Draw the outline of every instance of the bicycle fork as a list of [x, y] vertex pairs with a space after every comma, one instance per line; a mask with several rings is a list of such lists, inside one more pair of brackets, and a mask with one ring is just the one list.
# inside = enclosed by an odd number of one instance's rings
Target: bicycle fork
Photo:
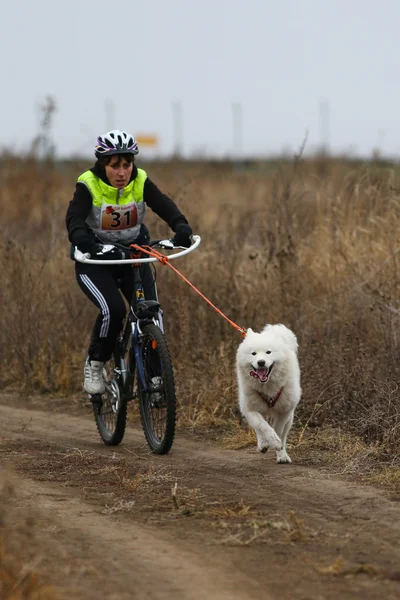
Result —
[[144, 369], [139, 337], [141, 332], [140, 333], [138, 322], [132, 322], [132, 346], [134, 350], [135, 363], [139, 381], [142, 388], [144, 392], [147, 392], [147, 387]]
[[[143, 361], [143, 355], [141, 346], [140, 337], [142, 334], [139, 321], [132, 323], [132, 346], [134, 349], [134, 353], [137, 373], [139, 382], [144, 393], [149, 393], [154, 396], [154, 400], [161, 398], [160, 393], [162, 390], [162, 378], [158, 375], [154, 373], [149, 382], [147, 382], [145, 372]], [[153, 319], [153, 323], [159, 326], [158, 320]]]

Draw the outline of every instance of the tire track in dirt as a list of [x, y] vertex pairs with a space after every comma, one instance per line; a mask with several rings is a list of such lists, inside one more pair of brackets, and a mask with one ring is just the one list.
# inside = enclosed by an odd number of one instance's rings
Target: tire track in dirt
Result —
[[[104, 592], [104, 598], [266, 598], [294, 599], [375, 598], [382, 595], [388, 599], [400, 597], [399, 572], [400, 507], [378, 490], [330, 475], [317, 469], [296, 464], [277, 466], [271, 456], [262, 456], [252, 450], [230, 451], [178, 435], [170, 455], [157, 458], [148, 452], [142, 432], [129, 427], [123, 445], [109, 449], [100, 443], [93, 420], [89, 416], [75, 417], [59, 413], [0, 406], [0, 418], [8, 437], [0, 442], [0, 464], [12, 465], [23, 477], [19, 484], [22, 492], [19, 502], [33, 509], [35, 497], [41, 499], [42, 507], [60, 533], [62, 546], [72, 561], [82, 544], [88, 550], [80, 559], [90, 562], [89, 586], [98, 585]], [[151, 491], [144, 497], [138, 490], [135, 508], [130, 513], [103, 514], [98, 499], [88, 504], [82, 490], [45, 481], [46, 477], [35, 472], [35, 456], [45, 461], [47, 456], [39, 456], [40, 439], [46, 445], [48, 457], [61, 451], [74, 449], [103, 457], [128, 460], [133, 465], [141, 464], [150, 469], [166, 469], [183, 487], [200, 490], [208, 506], [228, 507], [240, 501], [246, 506], [256, 506], [255, 520], [266, 519], [279, 524], [291, 511], [298, 526], [298, 539], [287, 540], [283, 537], [262, 538], [251, 545], [237, 543], [229, 518], [209, 519], [199, 510], [192, 518], [182, 519], [169, 512], [150, 512], [144, 502], [152, 500]], [[328, 576], [316, 567], [335, 565], [339, 558], [349, 568]], [[111, 584], [102, 572], [104, 558], [111, 569]], [[17, 451], [6, 453], [11, 444], [17, 444]], [[171, 494], [169, 484], [162, 490], [167, 496]], [[221, 547], [220, 542], [225, 535], [229, 542]], [[30, 453], [24, 458], [24, 448]]]
[[[228, 598], [243, 600], [256, 597], [260, 590], [247, 576], [241, 573], [231, 574], [222, 560], [209, 561], [198, 554], [194, 554], [187, 548], [178, 546], [173, 541], [169, 542], [158, 535], [156, 530], [120, 519], [114, 520], [102, 513], [61, 489], [17, 477], [14, 482], [18, 498], [15, 503], [25, 511], [30, 510], [36, 513], [36, 522], [42, 524], [40, 553], [50, 550], [57, 563], [50, 568], [57, 573], [56, 582], [67, 591], [66, 597], [77, 599], [102, 598], [124, 600], [136, 599], [185, 598], [192, 600], [221, 597], [222, 589]], [[268, 600], [269, 596], [266, 592], [263, 596]], [[63, 547], [60, 554], [59, 544]]]

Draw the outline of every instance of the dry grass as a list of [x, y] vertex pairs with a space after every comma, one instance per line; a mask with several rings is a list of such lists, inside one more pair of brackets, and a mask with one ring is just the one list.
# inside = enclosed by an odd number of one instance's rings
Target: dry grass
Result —
[[229, 511], [226, 515], [222, 510], [222, 517], [212, 523], [213, 527], [224, 530], [225, 534], [221, 539], [220, 543], [224, 545], [243, 546], [248, 546], [254, 543], [264, 543], [293, 544], [299, 542], [307, 543], [315, 534], [307, 529], [304, 525], [303, 520], [299, 519], [294, 511], [290, 511], [286, 518], [282, 518], [278, 515], [274, 518], [265, 518], [265, 515], [258, 515], [256, 511], [252, 511], [250, 507], [244, 507], [240, 510]]
[[238, 450], [243, 448], [252, 447], [256, 447], [257, 441], [256, 435], [253, 429], [247, 426], [242, 426], [235, 422], [227, 432], [221, 437], [220, 442], [223, 447], [227, 449]]
[[398, 453], [391, 453], [383, 442], [368, 443], [365, 439], [343, 430], [339, 427], [326, 426], [306, 433], [298, 430], [293, 432], [290, 448], [290, 453], [295, 460], [307, 465], [317, 466], [321, 468], [328, 468], [331, 475], [350, 476], [358, 478], [361, 482], [377, 485], [393, 492], [400, 493], [400, 463]]
[[342, 576], [349, 577], [361, 574], [371, 577], [382, 577], [386, 575], [380, 568], [372, 564], [364, 564], [352, 565], [346, 564], [344, 560], [340, 557], [328, 566], [318, 567], [315, 569], [320, 573], [325, 575]]
[[[295, 331], [299, 339], [303, 398], [296, 417], [300, 427], [339, 426], [341, 432], [354, 434], [392, 456], [398, 454], [400, 431], [399, 357], [400, 279], [400, 173], [394, 165], [350, 163], [342, 160], [257, 163], [237, 172], [228, 164], [178, 164], [146, 166], [150, 175], [163, 190], [173, 196], [203, 240], [199, 251], [179, 263], [181, 269], [220, 309], [241, 326], [260, 328], [267, 322], [284, 322]], [[0, 264], [3, 280], [0, 297], [4, 309], [0, 318], [0, 387], [23, 387], [26, 392], [78, 393], [81, 388], [82, 363], [96, 311], [76, 285], [63, 218], [78, 175], [88, 164], [43, 165], [32, 160], [25, 162], [5, 157], [0, 162], [1, 190], [3, 241], [0, 250]], [[233, 363], [241, 336], [168, 269], [158, 267], [159, 294], [165, 313], [166, 334], [174, 362], [180, 408], [180, 425], [200, 432], [212, 428], [228, 430], [236, 420], [236, 382]], [[149, 211], [148, 221], [153, 237], [168, 235], [168, 227]]]
[[[288, 451], [295, 462], [328, 470], [331, 475], [343, 476], [350, 475], [365, 483], [377, 485], [394, 492], [400, 493], [400, 464], [399, 455], [390, 453], [384, 443], [369, 443], [361, 437], [343, 430], [338, 426], [325, 425], [311, 430], [306, 426], [301, 429], [297, 428], [292, 429], [288, 445]], [[257, 441], [254, 431], [245, 424], [234, 422], [219, 438], [219, 442], [225, 449], [238, 450], [245, 448], [256, 448]]]

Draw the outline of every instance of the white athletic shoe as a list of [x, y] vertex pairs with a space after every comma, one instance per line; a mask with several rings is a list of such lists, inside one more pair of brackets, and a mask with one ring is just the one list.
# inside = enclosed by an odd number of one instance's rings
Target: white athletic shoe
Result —
[[90, 395], [103, 394], [105, 391], [105, 385], [103, 376], [103, 372], [104, 362], [97, 361], [93, 360], [89, 360], [89, 356], [86, 360], [84, 368], [84, 382], [83, 386], [85, 391]]

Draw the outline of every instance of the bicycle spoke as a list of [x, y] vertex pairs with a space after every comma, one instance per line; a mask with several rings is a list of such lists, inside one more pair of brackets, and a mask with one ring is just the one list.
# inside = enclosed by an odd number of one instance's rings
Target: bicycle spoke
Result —
[[126, 403], [121, 397], [120, 387], [116, 376], [115, 363], [113, 358], [106, 366], [104, 374], [104, 378], [106, 383], [106, 392], [101, 396], [100, 401], [93, 406], [97, 427], [104, 444], [117, 445], [122, 441], [125, 432], [127, 408]]

